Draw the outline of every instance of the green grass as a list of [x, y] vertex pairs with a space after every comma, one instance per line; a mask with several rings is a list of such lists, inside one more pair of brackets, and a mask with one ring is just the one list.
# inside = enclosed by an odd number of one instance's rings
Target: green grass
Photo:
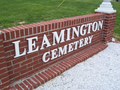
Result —
[[[104, 0], [65, 0], [65, 1], [56, 11], [57, 6], [64, 0], [0, 0], [0, 29], [6, 28], [14, 26], [20, 25], [20, 22], [25, 22], [21, 24], [25, 24], [34, 23], [38, 22], [51, 20], [56, 19], [69, 17], [83, 15], [90, 14], [94, 13], [94, 10], [97, 9], [102, 2]], [[112, 3], [114, 7], [117, 11], [117, 17], [115, 25], [114, 36], [118, 36], [115, 38], [118, 38], [120, 41], [120, 29], [119, 31], [120, 25], [120, 3], [113, 1]]]
[[116, 39], [120, 41], [120, 3], [116, 2], [112, 2], [114, 9], [117, 10], [116, 20], [114, 30], [114, 34], [113, 35]]

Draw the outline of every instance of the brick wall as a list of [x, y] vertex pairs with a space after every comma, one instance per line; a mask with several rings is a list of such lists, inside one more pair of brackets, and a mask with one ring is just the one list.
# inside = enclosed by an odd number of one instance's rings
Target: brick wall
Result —
[[112, 40], [114, 28], [115, 21], [116, 17], [116, 13], [111, 13], [113, 14], [105, 14], [105, 18], [103, 32], [103, 41], [106, 42], [111, 42]]
[[[81, 51], [86, 48], [101, 42], [111, 41], [112, 35], [113, 34], [114, 22], [111, 25], [110, 20], [116, 21], [115, 20], [115, 14], [113, 14], [113, 16], [101, 13], [96, 13], [94, 14], [86, 15], [74, 17], [67, 18], [54, 20], [37, 23], [30, 24], [26, 25], [22, 25], [14, 27], [3, 29], [0, 31], [2, 32], [0, 36], [0, 73], [0, 85], [4, 85], [0, 87], [1, 88], [3, 88], [5, 83], [6, 86], [14, 82], [29, 76], [33, 74], [38, 71], [42, 70], [49, 67], [49, 66], [61, 61], [65, 58], [75, 54], [76, 53]], [[67, 33], [66, 29], [68, 28], [72, 28], [73, 27], [78, 28], [78, 26], [80, 26], [84, 24], [92, 23], [102, 21], [102, 19], [104, 23], [102, 29], [100, 27], [99, 30], [94, 31], [92, 30], [92, 26], [90, 26], [90, 33], [86, 34], [82, 36], [82, 35], [77, 36], [76, 33], [73, 39], [64, 42], [58, 43], [56, 41], [56, 45], [52, 45], [53, 43], [53, 32], [57, 32], [59, 36], [61, 32], [61, 30], [65, 30], [64, 35], [64, 40], [68, 39], [67, 38]], [[75, 47], [75, 46], [72, 45], [74, 48], [71, 52], [67, 52], [67, 54], [59, 56], [56, 58], [47, 62], [43, 62], [42, 57], [43, 59], [43, 54], [49, 51], [50, 53], [46, 58], [48, 59], [52, 58], [51, 53], [51, 50], [55, 50], [56, 49], [58, 50], [59, 47], [64, 48], [65, 45], [70, 45], [70, 43], [72, 43], [81, 39], [85, 39], [87, 37], [92, 36], [93, 34], [92, 42], [80, 48], [75, 49]], [[48, 47], [44, 46], [44, 49], [40, 50], [40, 47], [38, 51], [31, 53], [28, 54], [27, 52], [29, 51], [28, 41], [27, 40], [28, 38], [37, 37], [37, 39], [35, 39], [31, 42], [34, 43], [34, 42], [36, 43], [32, 46], [34, 49], [35, 50], [37, 46], [41, 46], [44, 34], [45, 35], [46, 35], [51, 45], [52, 46]], [[25, 50], [26, 48], [26, 55], [25, 55], [15, 58], [15, 46], [13, 42], [20, 40], [19, 44], [20, 48], [19, 49], [21, 55]], [[110, 29], [110, 33], [109, 31], [105, 31], [109, 29]], [[72, 34], [70, 34], [70, 39], [72, 36]], [[58, 54], [58, 51], [55, 52]], [[80, 47], [77, 45], [76, 47]], [[112, 16], [112, 20], [111, 18]]]
[[9, 77], [7, 67], [5, 56], [3, 42], [2, 35], [0, 35], [0, 89], [10, 84], [9, 79]]

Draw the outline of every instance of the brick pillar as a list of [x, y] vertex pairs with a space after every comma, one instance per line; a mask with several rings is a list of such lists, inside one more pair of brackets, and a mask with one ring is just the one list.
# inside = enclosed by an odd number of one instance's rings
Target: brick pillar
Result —
[[102, 40], [102, 41], [106, 43], [107, 42], [111, 42], [112, 40], [113, 35], [114, 27], [116, 16], [116, 10], [114, 10], [110, 1], [112, 0], [103, 0], [103, 1], [99, 8], [95, 10], [95, 13], [104, 13], [105, 14], [104, 19], [105, 17], [104, 22], [103, 31]]
[[0, 90], [2, 90], [2, 89], [10, 84], [9, 79], [7, 67], [6, 61], [4, 53], [4, 49], [2, 35], [0, 31]]
[[116, 15], [116, 13], [113, 13], [109, 14], [105, 13], [105, 18], [103, 30], [103, 41], [106, 42], [111, 42], [112, 40], [114, 28], [115, 21]]

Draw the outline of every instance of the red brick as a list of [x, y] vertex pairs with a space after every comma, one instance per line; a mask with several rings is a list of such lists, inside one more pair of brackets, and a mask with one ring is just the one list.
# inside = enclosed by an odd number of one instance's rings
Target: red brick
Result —
[[56, 72], [57, 75], [61, 74], [60, 73], [60, 71], [52, 67], [49, 69], [51, 69], [55, 72]]
[[28, 46], [28, 42], [26, 41], [22, 42], [21, 42], [19, 46], [22, 47]]
[[6, 62], [5, 58], [3, 57], [4, 58], [0, 58], [0, 63]]
[[7, 72], [7, 68], [6, 68], [1, 69], [0, 67], [0, 74], [2, 74], [6, 72]]
[[38, 68], [36, 69], [32, 69], [29, 73], [28, 71], [28, 75], [29, 75], [33, 74], [39, 70]]
[[16, 84], [15, 86], [18, 90], [22, 90], [24, 89], [19, 86], [21, 85]]
[[53, 22], [52, 25], [52, 29], [56, 29], [53, 27], [55, 27]]
[[55, 29], [57, 29], [57, 23], [53, 24], [55, 25]]
[[1, 79], [8, 76], [8, 73], [6, 71], [3, 75], [1, 72], [0, 76], [0, 80]]
[[[3, 33], [1, 33], [0, 38], [0, 42], [3, 38]], [[2, 31], [2, 30], [1, 29], [1, 31]]]
[[26, 60], [22, 62], [21, 63], [22, 66], [26, 65], [31, 62], [32, 62], [32, 59], [27, 59], [29, 60]]
[[33, 34], [37, 33], [36, 27], [33, 27]]
[[3, 68], [7, 66], [6, 63], [7, 62], [2, 62], [4, 63], [0, 63], [0, 68]]
[[22, 83], [18, 84], [25, 90], [30, 90]]
[[[76, 57], [72, 57], [68, 60], [70, 61], [64, 64], [66, 64], [70, 67], [76, 65], [76, 64], [80, 62], [78, 61], [80, 60], [76, 59]], [[67, 61], [67, 60], [66, 59], [66, 61]], [[70, 63], [69, 64], [69, 62], [70, 62]]]
[[11, 79], [10, 80], [10, 84], [14, 83], [15, 81], [15, 79], [13, 78]]
[[28, 67], [30, 68], [23, 69], [21, 72], [21, 74], [27, 73], [28, 72], [32, 70], [32, 67]]
[[29, 35], [32, 34], [32, 28], [29, 28]]
[[[24, 38], [25, 40], [21, 42], [27, 42], [28, 45], [28, 43], [27, 39], [29, 38], [36, 37], [39, 35], [34, 34], [32, 35], [30, 35]], [[37, 40], [36, 43], [38, 43]], [[39, 40], [39, 37], [38, 38]]]
[[16, 39], [9, 41], [10, 45], [12, 44], [13, 46], [13, 42], [16, 41], [20, 40], [20, 42], [23, 42], [24, 41], [24, 37], [20, 37], [22, 38]]
[[11, 78], [13, 78], [20, 75], [19, 71], [18, 73], [15, 73], [9, 76]]
[[20, 35], [23, 36], [25, 35], [23, 28], [21, 31], [20, 29]]
[[4, 57], [5, 53], [4, 55], [4, 52], [0, 52], [0, 57]]
[[54, 78], [56, 76], [52, 73], [51, 73], [47, 70], [44, 72], [46, 73], [50, 76], [52, 77], [50, 78]]
[[61, 28], [63, 28], [64, 27], [64, 23], [62, 21], [61, 23]]
[[69, 68], [62, 63], [60, 63], [60, 67], [61, 66], [65, 68], [66, 68], [66, 70]]
[[42, 55], [39, 55], [35, 57], [32, 59], [35, 61], [41, 59]]
[[43, 31], [48, 31], [48, 25], [46, 25], [44, 26], [45, 30]]
[[9, 40], [10, 38], [10, 32], [6, 32], [8, 33], [5, 33], [6, 37], [6, 40]]
[[12, 46], [5, 47], [4, 49], [5, 51], [9, 51], [14, 49], [14, 48], [13, 44]]
[[38, 72], [39, 77], [41, 77], [45, 82], [49, 81], [47, 79], [43, 74], [39, 73]]
[[6, 82], [2, 84], [0, 84], [0, 89], [1, 89], [11, 84], [8, 82], [10, 81]]
[[14, 83], [15, 81], [15, 79], [13, 78], [11, 79], [10, 80], [10, 84]]
[[19, 64], [15, 64], [13, 65], [8, 67], [8, 70], [12, 70], [18, 68], [19, 66]]
[[42, 82], [39, 82], [36, 78], [32, 77], [31, 77], [33, 81], [34, 79], [35, 85], [36, 83], [38, 87], [41, 83]]
[[44, 63], [39, 63], [35, 65], [34, 64], [33, 69], [41, 67], [43, 64]]
[[41, 65], [39, 68], [39, 70], [41, 70], [50, 66], [52, 64], [48, 65], [50, 64], [43, 64], [45, 65]]
[[[39, 54], [42, 54], [48, 51], [50, 49], [46, 48], [45, 49], [41, 51], [40, 49]], [[36, 54], [36, 56], [37, 56], [37, 55]]]
[[40, 33], [38, 34], [38, 38], [42, 38], [40, 39], [42, 40], [44, 34], [48, 35], [48, 32], [43, 32], [45, 33]]
[[4, 49], [3, 47], [0, 47], [0, 52], [5, 50]]
[[21, 79], [27, 77], [27, 74], [22, 74], [24, 75], [21, 75], [17, 77], [15, 77], [15, 79], [16, 81]]
[[43, 74], [46, 78], [47, 76], [47, 80], [50, 80], [51, 78], [51, 76], [50, 76], [44, 72], [41, 72], [41, 74]]
[[57, 23], [57, 27], [59, 30], [60, 26], [60, 22]]
[[67, 60], [63, 62], [69, 64], [70, 67], [72, 67], [77, 63], [75, 61], [71, 59], [72, 57]]
[[60, 75], [62, 72], [62, 70], [56, 66], [53, 66], [53, 68], [57, 70], [57, 72], [58, 70]]
[[48, 71], [54, 75], [55, 78], [57, 75], [57, 73], [50, 69], [47, 69]]
[[[72, 62], [73, 66], [77, 64], [78, 62], [79, 64], [79, 60], [75, 57], [71, 57], [70, 60], [70, 64], [68, 61], [68, 63], [70, 66]], [[66, 59], [66, 61], [67, 61], [67, 60]]]
[[10, 50], [9, 52], [5, 52], [5, 56], [10, 56], [11, 54]]
[[2, 83], [9, 81], [9, 76], [8, 76], [3, 79], [1, 79]]
[[16, 68], [14, 68], [14, 72], [19, 72], [27, 68], [26, 64], [25, 66], [20, 67]]
[[48, 24], [48, 27], [50, 31], [51, 29], [51, 24]]
[[37, 26], [37, 30], [39, 34], [40, 32], [40, 26]]
[[28, 67], [38, 64], [38, 60], [31, 62], [27, 65]]
[[64, 27], [68, 26], [67, 25], [67, 21], [64, 21]]
[[[2, 35], [0, 35], [1, 37], [0, 37], [2, 39], [3, 36], [3, 42], [4, 40], [9, 40], [10, 39], [10, 35], [9, 34], [10, 34], [9, 31], [7, 31], [6, 29], [3, 29], [1, 30], [3, 32]], [[8, 36], [8, 38], [7, 37]], [[7, 36], [6, 35], [7, 35]], [[9, 39], [8, 38], [9, 38]]]
[[13, 31], [9, 32], [11, 33], [11, 39], [14, 39], [15, 37], [15, 32]]
[[37, 53], [39, 52], [37, 52], [27, 55], [27, 59], [31, 58], [39, 54]]
[[41, 32], [44, 32], [45, 30], [45, 26], [43, 24], [41, 27]]
[[13, 87], [9, 86], [7, 87], [6, 87], [2, 90], [18, 90], [16, 88], [12, 86]]
[[32, 80], [28, 79], [27, 80], [35, 89], [37, 86]]
[[61, 68], [63, 71], [63, 72], [66, 71], [66, 68], [65, 68], [58, 64], [57, 67]]
[[21, 56], [23, 57], [20, 57], [12, 62], [14, 63], [12, 64], [15, 64], [25, 60], [26, 59], [25, 56]]
[[8, 71], [9, 76], [10, 75], [13, 74], [13, 69], [12, 71]]
[[18, 30], [14, 31], [16, 32], [16, 38], [20, 37], [20, 31]]
[[26, 86], [27, 87], [31, 90], [33, 89], [32, 85], [30, 83], [29, 84], [27, 80], [24, 80], [23, 82]]
[[28, 31], [29, 31], [27, 27], [25, 30], [25, 35], [29, 35]]
[[[3, 58], [0, 62], [5, 63], [7, 60], [8, 70], [9, 70], [8, 72], [13, 79], [14, 76], [13, 71], [16, 72], [21, 72], [22, 75], [17, 75], [14, 80], [18, 80], [29, 75], [34, 73], [39, 70], [47, 67], [57, 62], [57, 60], [61, 60], [62, 62], [58, 65], [53, 66], [49, 69], [44, 72], [41, 73], [41, 76], [37, 76], [34, 78], [33, 78], [36, 83], [37, 81], [37, 86], [39, 83], [40, 82], [36, 80], [36, 77], [43, 83], [56, 76], [57, 75], [58, 75], [67, 69], [68, 69], [72, 66], [76, 65], [78, 62], [82, 61], [96, 53], [103, 49], [105, 47], [98, 46], [101, 48], [96, 47], [91, 51], [90, 49], [85, 49], [89, 47], [89, 46], [94, 45], [100, 42], [101, 42], [101, 38], [102, 36], [101, 34], [103, 30], [98, 30], [100, 31], [94, 32], [91, 31], [91, 34], [87, 35], [86, 34], [83, 38], [88, 36], [94, 34], [93, 42], [91, 44], [87, 45], [84, 47], [72, 52], [68, 54], [67, 57], [77, 53], [79, 51], [80, 51], [84, 50], [84, 53], [83, 51], [81, 55], [75, 55], [75, 57], [73, 57], [64, 61], [62, 61], [66, 56], [62, 56], [54, 61], [48, 62], [48, 64], [44, 64], [42, 61], [42, 54], [47, 51], [48, 51], [48, 48], [44, 50], [34, 53], [26, 55], [25, 57], [13, 58], [15, 56], [10, 56], [10, 54], [13, 55], [15, 54], [13, 50], [4, 54], [7, 56], [5, 61]], [[24, 24], [20, 30], [21, 35], [16, 35], [17, 37], [21, 36], [28, 35], [27, 29], [25, 28], [30, 28], [30, 34], [38, 32], [40, 33], [40, 26], [39, 28], [40, 24], [42, 29], [41, 31], [43, 32], [49, 30], [66, 26], [69, 24], [71, 25], [76, 24], [82, 22], [87, 22], [87, 21], [91, 22], [100, 20], [104, 18], [104, 14], [101, 14], [97, 13], [99, 14], [95, 14], [80, 16], [63, 19], [53, 20], [51, 21], [34, 24], [25, 25]], [[108, 35], [103, 37], [104, 41], [111, 40], [112, 35], [113, 31], [114, 24], [112, 24], [108, 21], [110, 20], [112, 21], [114, 22], [114, 19], [111, 19], [107, 20], [106, 18], [106, 24], [104, 25], [108, 26], [109, 23], [110, 25], [111, 26], [106, 28], [103, 33]], [[53, 31], [50, 32], [46, 32], [38, 35], [36, 36], [39, 36], [39, 41], [35, 44], [39, 46], [40, 46], [42, 40], [43, 34], [49, 33], [50, 34], [48, 37], [51, 43], [52, 41], [52, 33]], [[2, 30], [6, 32], [6, 34], [9, 34], [6, 38], [9, 39], [11, 34], [13, 39], [16, 36], [12, 34], [19, 34], [19, 28], [17, 33], [13, 31], [10, 33], [9, 33], [9, 31]], [[24, 45], [27, 49], [27, 42], [23, 39], [20, 44], [21, 48], [20, 49], [21, 53], [24, 49], [23, 47]], [[9, 42], [3, 44], [6, 46], [5, 49], [6, 51], [11, 50], [8, 46], [12, 46], [13, 45], [13, 41], [9, 41]], [[72, 40], [69, 42], [63, 43], [59, 45], [56, 47], [50, 47], [50, 49], [53, 49], [58, 47], [59, 46], [63, 46], [67, 43], [68, 44], [77, 40], [79, 40], [79, 38], [75, 38], [77, 39]], [[7, 74], [6, 73], [4, 73], [0, 75], [0, 77], [4, 77], [2, 76]], [[53, 30], [56, 31], [57, 31], [59, 35], [61, 29], [59, 30]], [[105, 30], [109, 29], [112, 32], [109, 32], [105, 31]], [[23, 68], [25, 65], [25, 68], [24, 69], [20, 67], [19, 66], [20, 64]], [[113, 17], [113, 15], [109, 16], [107, 17]], [[2, 68], [0, 71], [3, 72]], [[28, 73], [24, 75], [23, 74], [23, 73]], [[33, 71], [32, 69], [31, 65], [32, 67], [33, 65]], [[33, 37], [34, 36], [29, 36], [29, 37]], [[25, 37], [25, 39], [28, 38], [28, 37]], [[1, 48], [0, 48], [1, 51], [3, 49]], [[17, 40], [16, 38], [15, 42]], [[4, 78], [3, 82], [5, 80]], [[89, 20], [94, 20], [92, 21]], [[25, 29], [25, 34], [24, 32]], [[37, 31], [36, 30], [37, 27]], [[23, 35], [22, 33], [23, 31]], [[39, 55], [40, 53], [40, 57]], [[26, 58], [27, 56], [27, 60]], [[12, 64], [13, 62], [13, 66]], [[79, 58], [76, 58], [77, 57]]]
[[35, 78], [41, 82], [42, 85], [43, 83], [44, 85], [45, 81], [37, 75], [35, 75]]

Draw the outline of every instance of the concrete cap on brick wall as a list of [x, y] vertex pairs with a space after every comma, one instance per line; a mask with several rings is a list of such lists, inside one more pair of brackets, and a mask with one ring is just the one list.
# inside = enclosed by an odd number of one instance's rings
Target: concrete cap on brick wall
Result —
[[109, 14], [114, 13], [116, 13], [116, 10], [114, 10], [110, 1], [112, 0], [103, 0], [102, 5], [101, 3], [100, 7], [99, 7], [94, 11], [96, 12], [109, 13]]

